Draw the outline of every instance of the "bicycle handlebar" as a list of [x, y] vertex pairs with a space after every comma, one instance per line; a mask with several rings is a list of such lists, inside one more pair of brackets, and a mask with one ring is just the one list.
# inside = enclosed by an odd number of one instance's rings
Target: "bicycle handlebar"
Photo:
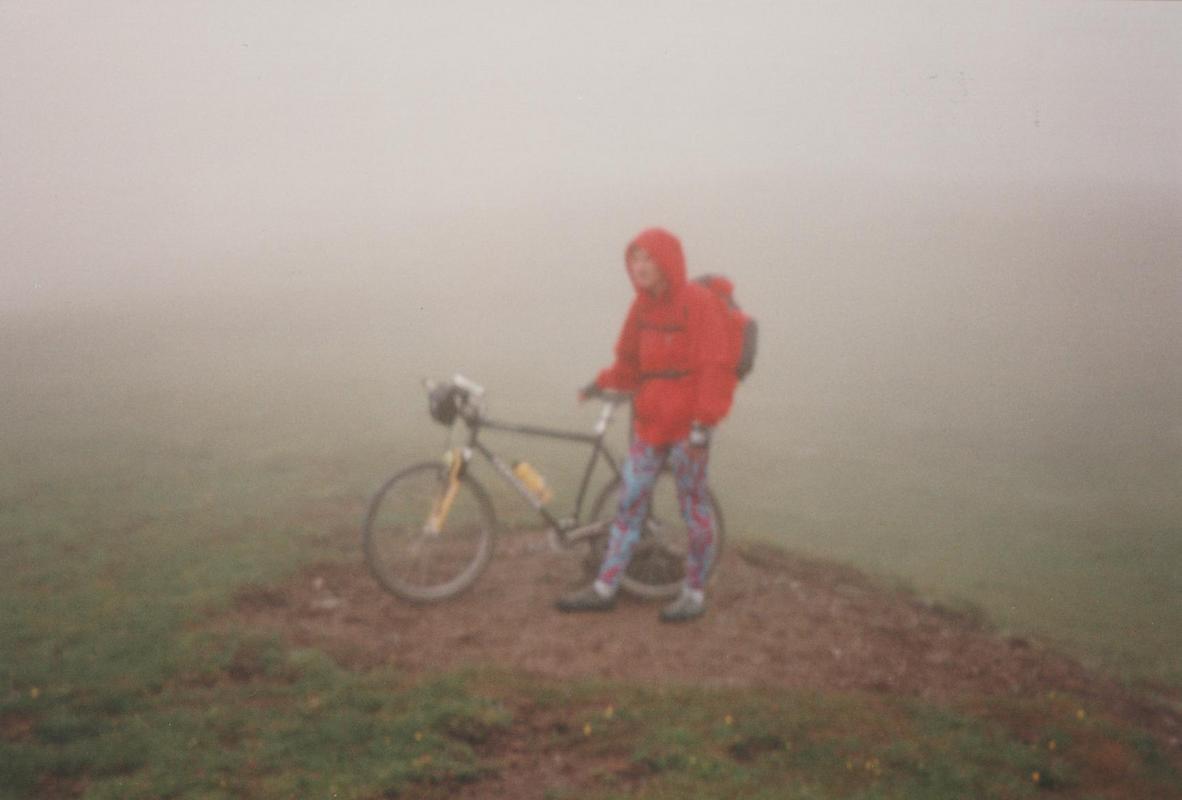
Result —
[[[455, 373], [448, 382], [465, 393], [473, 400], [480, 400], [486, 392], [485, 387], [459, 373]], [[631, 392], [612, 390], [598, 390], [590, 399], [597, 399], [608, 405], [619, 405], [630, 401], [632, 396]], [[424, 379], [423, 384], [429, 390], [435, 388], [440, 382], [430, 379]]]
[[[448, 381], [434, 381], [428, 377], [422, 382], [431, 397], [431, 414], [436, 422], [451, 425], [458, 416], [469, 425], [492, 424], [490, 420], [484, 418], [480, 406], [485, 390], [480, 384], [456, 372]], [[593, 396], [604, 404], [595, 425], [596, 436], [603, 436], [620, 406], [631, 400], [631, 392], [600, 390]], [[495, 423], [499, 427], [508, 429], [504, 423]], [[524, 431], [524, 427], [513, 427]]]
[[[478, 423], [482, 418], [480, 402], [485, 392], [484, 387], [456, 372], [449, 381], [438, 381], [426, 379], [422, 382], [429, 392], [433, 393], [439, 389], [447, 386], [457, 400], [454, 414], [471, 424]], [[596, 434], [602, 436], [608, 427], [617, 408], [631, 399], [632, 393], [612, 390], [597, 390], [593, 396], [604, 404], [594, 428]], [[441, 420], [437, 416], [438, 421], [451, 422], [446, 418]]]

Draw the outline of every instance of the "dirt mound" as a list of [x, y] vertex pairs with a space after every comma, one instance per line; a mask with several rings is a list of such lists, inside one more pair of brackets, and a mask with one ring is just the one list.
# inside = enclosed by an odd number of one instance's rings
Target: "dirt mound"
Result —
[[707, 616], [686, 626], [662, 625], [656, 617], [661, 604], [624, 598], [610, 614], [566, 615], [552, 609], [555, 596], [584, 579], [578, 554], [550, 552], [536, 533], [503, 536], [492, 564], [472, 589], [460, 597], [434, 605], [414, 606], [382, 591], [362, 564], [313, 566], [282, 587], [251, 587], [240, 593], [234, 612], [241, 623], [279, 628], [295, 645], [320, 647], [346, 665], [361, 669], [388, 662], [417, 672], [475, 664], [497, 664], [552, 678], [588, 677], [725, 686], [762, 686], [883, 692], [939, 700], [966, 696], [1031, 695], [1053, 691], [1070, 693], [1114, 714], [1152, 728], [1176, 749], [1182, 736], [1182, 715], [1165, 703], [1135, 692], [1032, 640], [997, 635], [972, 617], [926, 605], [907, 593], [884, 589], [853, 569], [795, 557], [765, 546], [736, 547], [724, 556], [711, 592]]

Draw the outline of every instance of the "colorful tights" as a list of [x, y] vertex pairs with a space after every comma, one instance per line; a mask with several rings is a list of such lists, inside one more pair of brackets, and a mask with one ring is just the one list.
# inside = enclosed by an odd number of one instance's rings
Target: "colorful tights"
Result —
[[685, 441], [663, 446], [648, 445], [637, 439], [633, 442], [622, 470], [623, 485], [615, 521], [612, 525], [607, 553], [598, 575], [598, 580], [613, 588], [617, 587], [639, 538], [642, 524], [648, 513], [655, 481], [665, 462], [670, 465], [675, 479], [681, 513], [689, 532], [686, 565], [686, 585], [692, 589], [701, 589], [716, 551], [713, 520], [706, 484], [708, 448], [691, 446]]

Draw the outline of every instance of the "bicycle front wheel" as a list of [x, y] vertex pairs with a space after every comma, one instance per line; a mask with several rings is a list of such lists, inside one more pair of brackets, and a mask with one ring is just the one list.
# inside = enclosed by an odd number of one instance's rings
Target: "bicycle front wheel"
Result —
[[[621, 588], [638, 597], [661, 598], [676, 596], [684, 582], [689, 533], [681, 514], [675, 480], [669, 468], [663, 468], [654, 485], [650, 509], [629, 564], [621, 578]], [[616, 513], [622, 481], [617, 477], [603, 489], [592, 506], [592, 520], [611, 521]], [[713, 492], [706, 490], [711, 507], [714, 536], [714, 557], [704, 578], [708, 581], [721, 556], [726, 533], [722, 510]], [[606, 533], [592, 539], [588, 562], [597, 569], [607, 551], [608, 537]]]
[[413, 466], [395, 475], [384, 484], [372, 500], [364, 525], [364, 551], [368, 566], [379, 583], [394, 594], [415, 602], [432, 602], [455, 596], [470, 586], [487, 566], [493, 554], [496, 529], [495, 516], [488, 495], [474, 479], [466, 475], [460, 479], [457, 489], [441, 516], [438, 511], [449, 485], [449, 470], [443, 464], [429, 462]]

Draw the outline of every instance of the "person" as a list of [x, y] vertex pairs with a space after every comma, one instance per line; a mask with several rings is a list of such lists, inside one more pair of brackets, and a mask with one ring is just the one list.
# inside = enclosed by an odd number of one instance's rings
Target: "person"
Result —
[[622, 470], [622, 487], [607, 550], [594, 583], [559, 597], [557, 607], [564, 612], [603, 611], [613, 609], [622, 575], [627, 567], [649, 507], [656, 477], [667, 462], [675, 477], [680, 508], [689, 532], [684, 584], [678, 597], [660, 613], [661, 621], [678, 622], [695, 619], [705, 612], [705, 580], [716, 552], [713, 516], [707, 493], [707, 468], [712, 430], [728, 413], [736, 380], [733, 367], [729, 366], [726, 330], [716, 299], [701, 285], [688, 281], [681, 242], [665, 229], [653, 228], [641, 232], [625, 249], [625, 266], [636, 292], [615, 346], [615, 362], [579, 393], [582, 400], [606, 389], [633, 393], [634, 423], [632, 442]]

